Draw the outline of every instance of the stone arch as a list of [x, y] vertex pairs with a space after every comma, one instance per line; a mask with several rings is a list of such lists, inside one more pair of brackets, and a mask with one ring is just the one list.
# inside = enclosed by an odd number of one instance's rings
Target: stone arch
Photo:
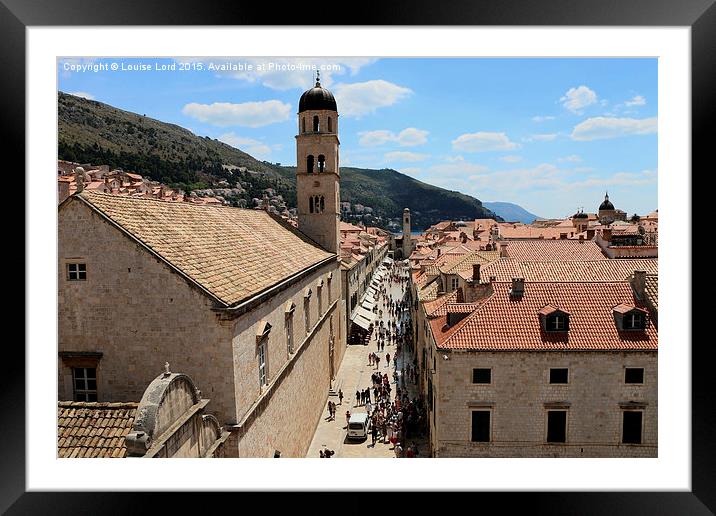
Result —
[[325, 201], [324, 196], [320, 196], [320, 212], [323, 213], [325, 209]]
[[127, 435], [125, 442], [129, 455], [144, 455], [152, 445], [154, 441], [167, 431], [177, 419], [188, 411], [201, 400], [198, 390], [189, 376], [181, 373], [165, 372], [156, 377], [146, 389], [138, 406], [131, 433]]
[[306, 166], [306, 170], [308, 174], [313, 173], [314, 167], [314, 156], [312, 155], [308, 155], [307, 157]]
[[318, 156], [318, 172], [321, 173], [325, 172], [325, 155], [322, 154]]

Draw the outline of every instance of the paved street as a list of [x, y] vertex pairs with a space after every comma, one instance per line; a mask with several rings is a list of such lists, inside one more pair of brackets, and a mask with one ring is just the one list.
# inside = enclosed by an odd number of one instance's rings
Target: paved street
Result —
[[[393, 379], [393, 369], [392, 360], [396, 347], [394, 342], [386, 343], [384, 350], [379, 353], [377, 343], [377, 331], [375, 331], [368, 345], [348, 345], [345, 355], [336, 377], [336, 381], [344, 393], [343, 403], [339, 405], [338, 396], [330, 396], [329, 400], [334, 401], [337, 405], [335, 421], [329, 420], [327, 406], [315, 432], [307, 457], [318, 458], [320, 450], [327, 448], [336, 452], [334, 458], [396, 458], [390, 443], [379, 438], [374, 448], [370, 434], [366, 440], [346, 440], [346, 411], [350, 410], [351, 414], [366, 412], [365, 406], [356, 406], [355, 392], [372, 386], [371, 375], [377, 370], [387, 374], [391, 383], [391, 402], [395, 399], [396, 386]], [[401, 289], [407, 280], [400, 284], [391, 283], [388, 275], [383, 283], [387, 288], [387, 294], [392, 296], [395, 301], [401, 299]], [[400, 377], [403, 361], [412, 362], [413, 356], [408, 353], [403, 345], [402, 356], [398, 356], [398, 381], [403, 389], [403, 383]], [[420, 456], [424, 457], [430, 447], [426, 439], [412, 439], [408, 442], [416, 442], [419, 448]], [[368, 359], [369, 352], [374, 352], [381, 358], [379, 368], [369, 364]], [[386, 325], [390, 317], [385, 305], [385, 295], [377, 305], [383, 310], [383, 319]], [[416, 385], [408, 383], [408, 392], [411, 399], [418, 396], [418, 390]], [[385, 354], [391, 354], [391, 365], [387, 364]], [[409, 314], [407, 310], [401, 320], [409, 320]], [[380, 318], [375, 323], [379, 324]]]

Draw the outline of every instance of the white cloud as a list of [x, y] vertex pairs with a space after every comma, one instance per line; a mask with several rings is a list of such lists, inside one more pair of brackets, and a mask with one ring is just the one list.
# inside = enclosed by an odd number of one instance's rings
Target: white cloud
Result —
[[532, 168], [517, 169], [470, 176], [469, 178], [477, 188], [489, 188], [501, 192], [510, 192], [540, 188], [547, 188], [551, 187], [558, 188], [563, 185], [563, 178], [565, 172], [551, 164], [544, 163]]
[[571, 135], [572, 139], [580, 141], [586, 141], [619, 137], [624, 136], [649, 134], [657, 132], [657, 118], [655, 117], [644, 119], [622, 118], [594, 117], [586, 120], [575, 126]]
[[75, 96], [83, 98], [89, 100], [93, 100], [95, 99], [94, 95], [91, 94], [86, 92], [81, 91], [78, 91], [74, 92], [69, 92], [69, 94]]
[[218, 77], [226, 77], [253, 83], [259, 83], [266, 87], [277, 90], [286, 90], [294, 88], [308, 89], [314, 85], [315, 70], [320, 71], [321, 84], [326, 87], [330, 87], [334, 82], [334, 77], [348, 74], [353, 76], [363, 67], [373, 63], [378, 60], [373, 58], [350, 58], [282, 57], [242, 58], [229, 57], [212, 59], [200, 58], [178, 58], [177, 61], [188, 62], [201, 62], [207, 71], [214, 71]]
[[521, 156], [513, 155], [507, 155], [509, 156], [505, 156], [498, 158], [502, 161], [509, 163], [515, 163], [521, 161], [523, 158]]
[[636, 106], [642, 106], [646, 104], [646, 100], [643, 96], [639, 95], [636, 95], [631, 99], [625, 102], [625, 105], [629, 107]]
[[588, 188], [601, 189], [612, 186], [640, 186], [652, 184], [656, 184], [657, 180], [657, 170], [644, 170], [640, 172], [619, 172], [605, 178], [601, 177], [595, 177], [589, 178], [583, 181], [576, 182], [569, 185], [570, 188]]
[[427, 143], [427, 136], [430, 132], [414, 128], [406, 128], [396, 135], [393, 131], [383, 130], [368, 131], [358, 133], [359, 137], [359, 144], [363, 146], [379, 146], [389, 142], [396, 142], [401, 146], [415, 146]]
[[414, 162], [423, 161], [429, 157], [429, 155], [404, 151], [392, 151], [394, 152], [389, 152], [384, 155], [385, 162]]
[[465, 133], [452, 141], [452, 146], [454, 150], [466, 152], [501, 151], [519, 148], [519, 144], [510, 141], [508, 137], [505, 133], [489, 132]]
[[242, 137], [232, 132], [229, 132], [221, 135], [216, 139], [241, 150], [249, 154], [258, 159], [267, 160], [271, 153], [271, 146], [258, 140]]
[[340, 114], [346, 116], [359, 118], [365, 115], [373, 113], [380, 108], [390, 106], [412, 94], [412, 90], [383, 80], [373, 80], [359, 83], [342, 83], [335, 86], [334, 92]]
[[551, 141], [556, 139], [558, 135], [557, 133], [549, 133], [547, 134], [535, 134], [522, 139], [526, 142], [541, 141]]
[[277, 100], [268, 100], [270, 101], [250, 102], [236, 104], [232, 103], [218, 103], [208, 104], [190, 103], [184, 106], [182, 113], [205, 123], [221, 127], [234, 126], [259, 127], [288, 120], [291, 110], [291, 105]]
[[588, 106], [597, 102], [597, 94], [586, 86], [582, 85], [576, 88], [570, 88], [560, 100], [565, 108], [576, 114], [580, 114], [583, 108]]
[[574, 163], [581, 162], [582, 160], [580, 156], [576, 155], [568, 155], [570, 156], [561, 157], [556, 160], [559, 162], [567, 162]]
[[489, 169], [487, 166], [466, 162], [462, 156], [446, 157], [444, 163], [434, 165], [429, 168], [429, 172], [439, 174], [443, 176], [448, 176], [465, 178], [471, 174], [477, 174], [486, 173]]
[[545, 121], [554, 120], [555, 118], [555, 116], [534, 116], [533, 118], [532, 116], [532, 121], [537, 122], [537, 123]]

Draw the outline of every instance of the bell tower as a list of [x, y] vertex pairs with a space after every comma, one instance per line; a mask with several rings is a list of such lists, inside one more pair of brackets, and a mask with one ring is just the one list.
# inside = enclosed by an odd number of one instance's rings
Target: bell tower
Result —
[[327, 251], [338, 254], [339, 250], [340, 193], [338, 119], [337, 105], [334, 96], [320, 85], [320, 78], [317, 72], [315, 86], [303, 93], [299, 101], [297, 145], [297, 166], [296, 170], [298, 226], [299, 230], [316, 242]]

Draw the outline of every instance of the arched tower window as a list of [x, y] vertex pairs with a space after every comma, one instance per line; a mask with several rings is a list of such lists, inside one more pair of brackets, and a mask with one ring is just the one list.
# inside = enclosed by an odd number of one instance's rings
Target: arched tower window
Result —
[[332, 132], [332, 121], [331, 117], [328, 117], [327, 122], [327, 128], [329, 133]]
[[312, 213], [314, 212], [314, 198], [311, 196], [309, 199], [309, 212]]
[[306, 131], [306, 121], [305, 117], [302, 117], [302, 132], [305, 133]]
[[316, 114], [313, 118], [313, 131], [315, 132], [319, 132], [320, 129], [319, 118]]
[[319, 155], [318, 158], [318, 172], [321, 173], [325, 172], [325, 156], [323, 155]]
[[308, 155], [307, 158], [307, 167], [306, 169], [307, 173], [313, 173], [314, 165], [314, 156], [312, 155]]
[[324, 196], [321, 196], [320, 199], [320, 211], [321, 213], [324, 212], [325, 208], [325, 203]]

